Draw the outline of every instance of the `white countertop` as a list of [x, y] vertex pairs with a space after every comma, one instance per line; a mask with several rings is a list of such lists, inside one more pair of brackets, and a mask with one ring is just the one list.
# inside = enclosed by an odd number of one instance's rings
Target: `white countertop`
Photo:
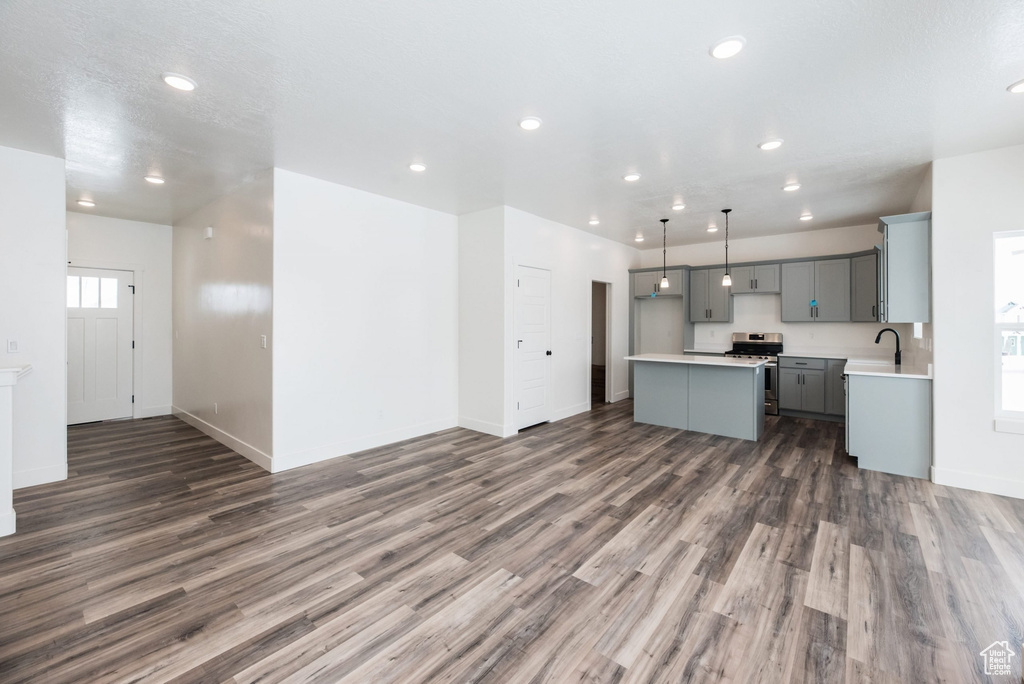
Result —
[[755, 367], [764, 365], [766, 361], [755, 359], [740, 359], [721, 357], [699, 356], [688, 355], [648, 353], [639, 355], [624, 357], [630, 361], [641, 361], [698, 365], [707, 365], [737, 367]]
[[925, 366], [904, 364], [896, 367], [893, 363], [883, 363], [860, 359], [850, 359], [845, 366], [844, 372], [848, 375], [856, 375], [905, 378], [910, 379], [933, 379], [931, 363]]

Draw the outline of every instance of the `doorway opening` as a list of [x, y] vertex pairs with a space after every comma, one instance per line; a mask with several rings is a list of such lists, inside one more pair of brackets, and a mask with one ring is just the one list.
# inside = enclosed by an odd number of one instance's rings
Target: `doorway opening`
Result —
[[610, 359], [611, 339], [609, 306], [610, 302], [609, 292], [610, 284], [592, 280], [591, 315], [591, 356], [590, 377], [591, 407], [610, 402]]
[[134, 354], [133, 328], [134, 312], [134, 272], [128, 271], [90, 268], [68, 267], [67, 272], [67, 421], [69, 425], [133, 417]]

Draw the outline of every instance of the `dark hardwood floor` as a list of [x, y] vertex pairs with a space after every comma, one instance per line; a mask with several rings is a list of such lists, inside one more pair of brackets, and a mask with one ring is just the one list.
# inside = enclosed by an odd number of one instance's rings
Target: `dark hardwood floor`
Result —
[[[456, 429], [273, 476], [174, 418], [91, 425], [69, 430], [69, 481], [17, 491], [18, 534], [0, 540], [0, 682], [21, 682], [612, 682], [1019, 682], [1024, 614], [1024, 502], [933, 485], [925, 481], [859, 471], [843, 453], [841, 424], [769, 417], [765, 437], [754, 443], [632, 423], [632, 402], [624, 401], [505, 440]], [[986, 677], [979, 651], [1005, 639], [1014, 653], [1012, 677]]]

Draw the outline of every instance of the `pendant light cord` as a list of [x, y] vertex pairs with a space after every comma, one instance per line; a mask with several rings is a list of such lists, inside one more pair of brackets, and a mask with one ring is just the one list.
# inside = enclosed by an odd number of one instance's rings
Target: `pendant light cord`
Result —
[[728, 259], [728, 255], [729, 217], [729, 213], [731, 212], [731, 208], [722, 210], [725, 215], [726, 224], [725, 237], [725, 274], [729, 275]]
[[660, 220], [663, 224], [663, 279], [667, 278], [667, 250], [666, 246], [667, 234], [667, 223], [669, 219], [662, 219]]

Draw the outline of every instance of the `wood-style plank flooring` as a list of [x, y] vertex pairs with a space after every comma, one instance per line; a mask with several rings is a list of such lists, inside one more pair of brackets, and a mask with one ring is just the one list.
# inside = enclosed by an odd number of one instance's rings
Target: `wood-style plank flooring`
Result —
[[[456, 429], [273, 476], [173, 417], [84, 426], [69, 430], [69, 481], [16, 492], [19, 532], [0, 541], [0, 681], [5, 682], [614, 682], [1019, 682], [1024, 615], [1024, 502], [933, 485], [925, 481], [859, 471], [843, 451], [842, 425], [772, 416], [762, 441], [754, 443], [632, 423], [632, 402], [624, 401], [505, 440]], [[985, 677], [979, 651], [996, 641], [1008, 640], [1015, 654], [1013, 677]]]

